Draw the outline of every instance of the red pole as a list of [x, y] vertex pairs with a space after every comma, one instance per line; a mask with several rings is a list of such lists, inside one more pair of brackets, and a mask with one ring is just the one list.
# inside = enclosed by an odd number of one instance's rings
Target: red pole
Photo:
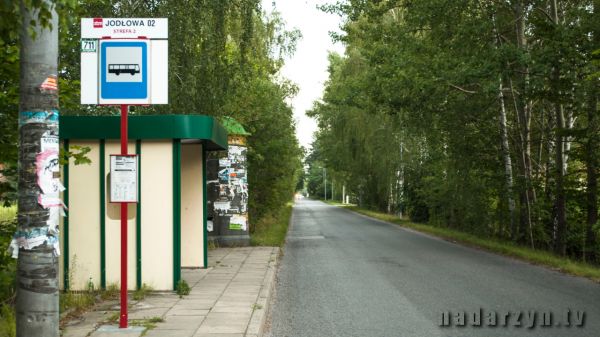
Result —
[[[127, 242], [128, 244], [127, 235], [127, 208], [128, 204], [122, 201], [121, 206], [121, 280], [120, 313], [119, 328], [128, 328], [127, 296]], [[121, 155], [128, 155], [128, 127], [127, 123], [128, 113], [128, 105], [121, 105]]]

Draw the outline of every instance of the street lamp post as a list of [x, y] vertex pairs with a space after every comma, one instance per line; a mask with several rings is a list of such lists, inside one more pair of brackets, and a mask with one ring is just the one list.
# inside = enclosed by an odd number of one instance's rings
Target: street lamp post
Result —
[[326, 177], [326, 169], [324, 166], [323, 171], [324, 187], [324, 199], [326, 202], [327, 198], [327, 194]]

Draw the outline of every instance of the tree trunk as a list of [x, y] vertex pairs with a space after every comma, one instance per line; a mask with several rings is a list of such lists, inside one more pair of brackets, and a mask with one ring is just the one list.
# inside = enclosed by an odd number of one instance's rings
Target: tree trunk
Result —
[[507, 126], [506, 108], [505, 107], [503, 90], [502, 79], [500, 79], [499, 90], [500, 116], [500, 126], [502, 145], [502, 154], [504, 162], [506, 190], [507, 196], [510, 220], [510, 229], [511, 233], [515, 233], [515, 202], [513, 194], [513, 183], [512, 164], [509, 145]]
[[[587, 185], [586, 183], [587, 205], [586, 239], [583, 259], [589, 261], [596, 262], [600, 260], [600, 256], [596, 249], [596, 234], [594, 228], [599, 219], [598, 208], [598, 168], [600, 167], [598, 149], [600, 148], [600, 123], [598, 107], [598, 98], [600, 87], [600, 81], [596, 78], [592, 78], [589, 83], [587, 112], [588, 122], [586, 152], [586, 157]], [[593, 40], [597, 46], [600, 42], [600, 27], [596, 25], [593, 31]], [[593, 12], [596, 19], [600, 18], [598, 5], [594, 2]]]
[[564, 128], [564, 119], [562, 107], [559, 103], [556, 103], [554, 108], [555, 112], [556, 126], [557, 130], [556, 139], [555, 175], [556, 183], [556, 198], [555, 202], [557, 227], [556, 233], [555, 248], [555, 253], [562, 255], [566, 255], [566, 198], [564, 188], [564, 143], [564, 137], [560, 134]]
[[597, 255], [595, 250], [596, 244], [596, 235], [594, 227], [598, 221], [598, 176], [597, 178], [598, 163], [599, 135], [600, 129], [597, 106], [598, 102], [598, 81], [592, 80], [589, 93], [588, 116], [588, 127], [587, 131], [588, 137], [587, 144], [585, 145], [586, 157], [586, 162], [587, 180], [586, 184], [587, 208], [586, 235], [585, 246], [583, 256], [583, 261], [596, 261]]
[[[519, 93], [517, 97], [511, 82], [511, 91], [515, 100], [515, 109], [519, 126], [519, 136], [521, 155], [521, 165], [523, 180], [523, 187], [520, 198], [521, 202], [520, 233], [529, 232], [530, 245], [534, 249], [532, 215], [531, 216], [532, 205], [536, 200], [536, 196], [532, 181], [531, 148], [531, 134], [530, 130], [531, 120], [531, 101], [525, 96], [529, 85], [529, 70], [527, 65], [522, 65], [520, 70]], [[515, 28], [516, 34], [517, 46], [523, 53], [527, 53], [527, 39], [525, 33], [525, 13], [526, 9], [521, 0], [515, 0], [514, 5]]]
[[[58, 44], [58, 18], [55, 10], [51, 10], [51, 28], [29, 25], [32, 20], [38, 21], [39, 10], [28, 10], [22, 2], [21, 7], [22, 18], [20, 63], [19, 150], [18, 225], [16, 238], [18, 246], [16, 317], [17, 337], [59, 337], [58, 236], [57, 230], [59, 211], [55, 205], [58, 199], [54, 177], [58, 168], [58, 101], [57, 78]], [[49, 7], [54, 6], [50, 0], [43, 0], [42, 4]], [[35, 38], [30, 35], [30, 27], [35, 31]]]
[[523, 182], [519, 193], [520, 201], [520, 225], [518, 229], [516, 227], [511, 233], [511, 238], [516, 241], [522, 241], [523, 235], [529, 227], [531, 243], [533, 249], [533, 239], [531, 235], [532, 231], [531, 215], [532, 195], [531, 187], [530, 150], [530, 134], [528, 125], [529, 123], [526, 111], [526, 106], [520, 107], [518, 102], [524, 98], [517, 98], [511, 79], [509, 77], [510, 88], [513, 99], [514, 108], [517, 116], [518, 136], [519, 136], [520, 164], [521, 175]]
[[[516, 232], [515, 209], [515, 202], [513, 193], [514, 185], [512, 166], [512, 162], [510, 154], [510, 150], [508, 134], [507, 119], [503, 82], [502, 76], [499, 76], [499, 91], [498, 96], [500, 107], [500, 129], [501, 135], [502, 153], [504, 164], [506, 190], [510, 221], [510, 235], [513, 240]], [[495, 13], [492, 17], [494, 35], [496, 36], [496, 41], [495, 48], [498, 49], [502, 43], [496, 25], [496, 17]]]
[[[555, 245], [554, 249], [557, 254], [566, 255], [566, 233], [567, 229], [566, 214], [566, 197], [564, 188], [565, 164], [565, 138], [562, 134], [565, 128], [565, 123], [564, 110], [559, 98], [561, 94], [559, 86], [560, 74], [559, 62], [556, 60], [553, 68], [552, 83], [555, 99], [554, 108], [556, 125], [556, 166], [555, 170], [556, 174], [556, 199], [555, 201], [557, 221], [557, 227]], [[551, 0], [551, 13], [555, 27], [559, 25], [557, 1]]]

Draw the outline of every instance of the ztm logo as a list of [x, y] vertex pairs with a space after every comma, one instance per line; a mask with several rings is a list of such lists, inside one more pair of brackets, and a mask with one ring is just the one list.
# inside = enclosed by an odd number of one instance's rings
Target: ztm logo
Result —
[[96, 28], [102, 28], [103, 26], [103, 19], [101, 18], [94, 18], [93, 21], [93, 27]]

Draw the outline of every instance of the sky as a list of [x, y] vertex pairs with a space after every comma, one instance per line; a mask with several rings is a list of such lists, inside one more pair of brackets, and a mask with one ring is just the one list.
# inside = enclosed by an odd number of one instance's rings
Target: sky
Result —
[[301, 146], [309, 148], [313, 138], [313, 134], [317, 128], [316, 121], [306, 116], [304, 111], [311, 110], [314, 101], [322, 97], [323, 87], [328, 78], [327, 65], [328, 67], [327, 56], [329, 51], [335, 51], [343, 55], [344, 48], [341, 43], [334, 43], [329, 35], [330, 31], [340, 32], [341, 18], [334, 14], [329, 14], [322, 12], [315, 7], [318, 5], [335, 2], [331, 0], [262, 0], [263, 9], [269, 13], [274, 7], [281, 15], [286, 24], [287, 29], [297, 28], [302, 32], [302, 38], [297, 44], [296, 52], [291, 58], [287, 59], [280, 75], [289, 79], [299, 86], [299, 92], [290, 102], [293, 108], [296, 121], [297, 137]]

